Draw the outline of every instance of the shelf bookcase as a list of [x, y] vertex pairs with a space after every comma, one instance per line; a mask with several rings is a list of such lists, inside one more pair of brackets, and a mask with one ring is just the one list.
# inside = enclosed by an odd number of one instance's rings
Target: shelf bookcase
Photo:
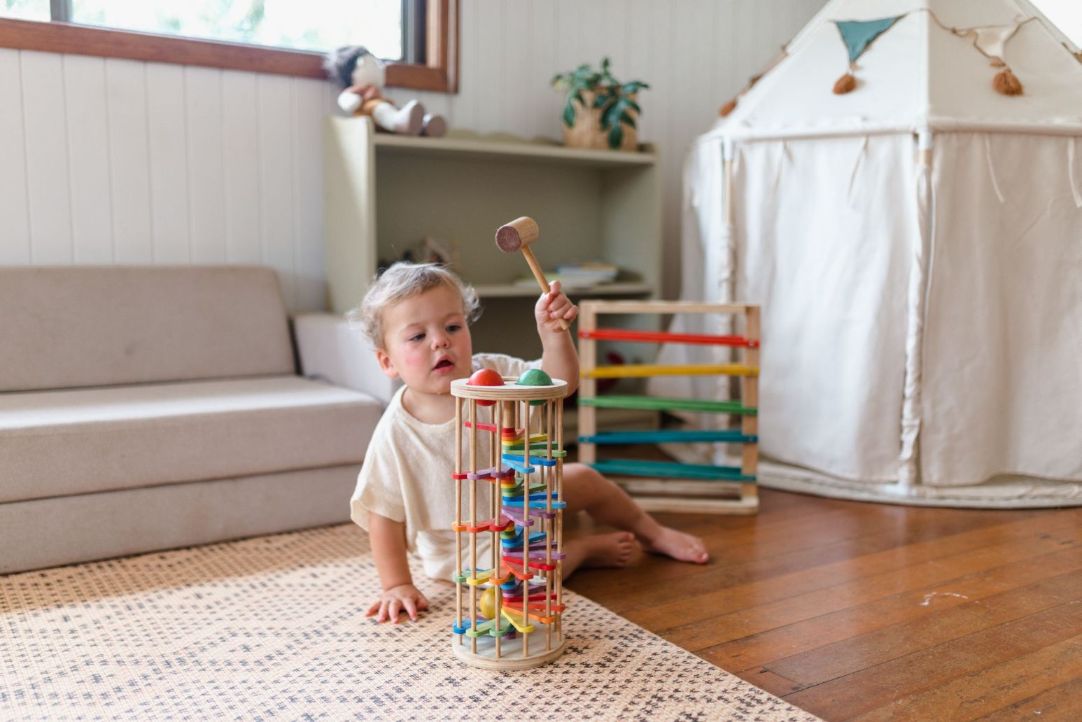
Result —
[[531, 247], [546, 270], [563, 263], [599, 260], [615, 264], [622, 270], [615, 283], [588, 289], [568, 289], [574, 301], [596, 296], [650, 299], [657, 294], [661, 268], [661, 202], [657, 154], [649, 148], [637, 153], [571, 149], [554, 143], [460, 133], [443, 138], [407, 137], [376, 132], [368, 117], [330, 117], [325, 140], [325, 199], [329, 306], [338, 313], [357, 305], [375, 275], [378, 262], [396, 260], [430, 236], [454, 242], [458, 253], [457, 272], [477, 289], [486, 310], [474, 329], [474, 350], [498, 351], [532, 359], [540, 354], [540, 346], [532, 329], [532, 305], [539, 291], [513, 283], [529, 272], [521, 256], [501, 253], [493, 243], [496, 227], [525, 214], [538, 221], [542, 237]]

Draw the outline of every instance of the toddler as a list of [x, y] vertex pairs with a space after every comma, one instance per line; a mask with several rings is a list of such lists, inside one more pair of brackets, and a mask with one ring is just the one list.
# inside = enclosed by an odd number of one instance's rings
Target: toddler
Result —
[[[429, 603], [413, 583], [407, 560], [407, 551], [418, 555], [427, 576], [448, 581], [455, 571], [454, 486], [449, 477], [453, 467], [455, 403], [449, 391], [452, 380], [466, 378], [479, 368], [491, 368], [505, 376], [518, 376], [527, 369], [539, 367], [553, 377], [566, 380], [573, 392], [579, 376], [578, 356], [569, 332], [560, 328], [575, 319], [578, 311], [556, 283], [534, 305], [535, 320], [543, 349], [542, 359], [530, 363], [500, 354], [473, 354], [469, 325], [478, 315], [477, 295], [451, 272], [435, 264], [396, 263], [380, 276], [351, 317], [360, 322], [373, 345], [382, 372], [403, 382], [374, 430], [351, 502], [351, 518], [369, 533], [374, 560], [383, 591], [367, 612], [379, 621], [396, 621], [403, 611], [413, 620]], [[705, 563], [709, 557], [701, 539], [661, 525], [642, 510], [619, 486], [584, 464], [565, 464], [562, 492], [568, 514], [584, 510], [597, 522], [623, 531], [565, 539], [563, 570], [565, 577], [581, 566], [626, 566], [639, 542], [648, 550], [686, 562]], [[480, 508], [487, 508], [490, 484], [478, 485]], [[488, 543], [487, 534], [478, 539], [480, 559]]]

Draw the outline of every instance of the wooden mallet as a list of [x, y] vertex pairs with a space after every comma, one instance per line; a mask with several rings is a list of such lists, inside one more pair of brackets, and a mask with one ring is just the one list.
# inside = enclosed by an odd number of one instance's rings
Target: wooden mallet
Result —
[[[521, 251], [526, 260], [542, 291], [546, 294], [550, 292], [550, 285], [545, 277], [537, 260], [529, 246], [539, 238], [539, 226], [532, 218], [523, 216], [499, 227], [496, 232], [495, 241], [500, 250], [506, 253]], [[562, 318], [558, 323], [562, 330], [567, 330], [568, 324]]]

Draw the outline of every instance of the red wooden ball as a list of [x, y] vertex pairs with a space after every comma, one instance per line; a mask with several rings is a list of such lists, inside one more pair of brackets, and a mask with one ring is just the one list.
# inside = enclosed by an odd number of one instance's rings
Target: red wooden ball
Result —
[[[501, 386], [505, 384], [502, 377], [495, 369], [482, 368], [472, 374], [467, 381], [467, 385], [476, 386]], [[495, 404], [495, 401], [485, 400], [477, 400], [478, 406], [491, 406]]]

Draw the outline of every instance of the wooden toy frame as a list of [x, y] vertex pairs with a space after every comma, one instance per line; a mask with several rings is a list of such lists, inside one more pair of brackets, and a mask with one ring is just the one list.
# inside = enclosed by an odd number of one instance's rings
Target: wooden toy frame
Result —
[[[583, 301], [579, 310], [579, 346], [582, 381], [579, 390], [579, 460], [614, 478], [648, 511], [701, 512], [752, 514], [759, 510], [756, 480], [758, 461], [758, 388], [760, 325], [760, 309], [756, 305], [652, 301]], [[723, 375], [740, 377], [740, 399], [721, 401], [624, 396], [597, 396], [597, 378], [644, 378], [659, 375]], [[604, 340], [638, 343], [683, 343], [741, 348], [742, 363], [699, 365], [647, 365], [597, 366], [597, 342]], [[597, 407], [696, 411], [741, 416], [740, 429], [659, 431], [597, 432]], [[741, 467], [630, 460], [597, 460], [598, 444], [681, 443], [690, 442], [721, 442], [742, 444]], [[742, 317], [745, 334], [726, 336], [598, 328], [598, 317], [607, 314], [675, 314], [679, 313], [724, 314]]]
[[[566, 642], [562, 627], [563, 595], [562, 590], [563, 528], [562, 473], [564, 454], [562, 436], [562, 402], [567, 393], [567, 382], [555, 378], [549, 386], [520, 386], [514, 377], [504, 377], [502, 386], [473, 386], [465, 379], [453, 381], [450, 389], [455, 401], [455, 465], [451, 480], [455, 485], [456, 590], [452, 648], [457, 658], [473, 666], [495, 670], [527, 669], [552, 661], [562, 654]], [[484, 519], [479, 518], [477, 483], [491, 483], [496, 489]], [[489, 559], [483, 560], [477, 545], [482, 534], [489, 534]], [[480, 435], [489, 434], [489, 459], [480, 459]], [[468, 493], [463, 495], [463, 484], [468, 484]], [[468, 503], [464, 519], [463, 501]], [[490, 593], [487, 606], [483, 594]]]

